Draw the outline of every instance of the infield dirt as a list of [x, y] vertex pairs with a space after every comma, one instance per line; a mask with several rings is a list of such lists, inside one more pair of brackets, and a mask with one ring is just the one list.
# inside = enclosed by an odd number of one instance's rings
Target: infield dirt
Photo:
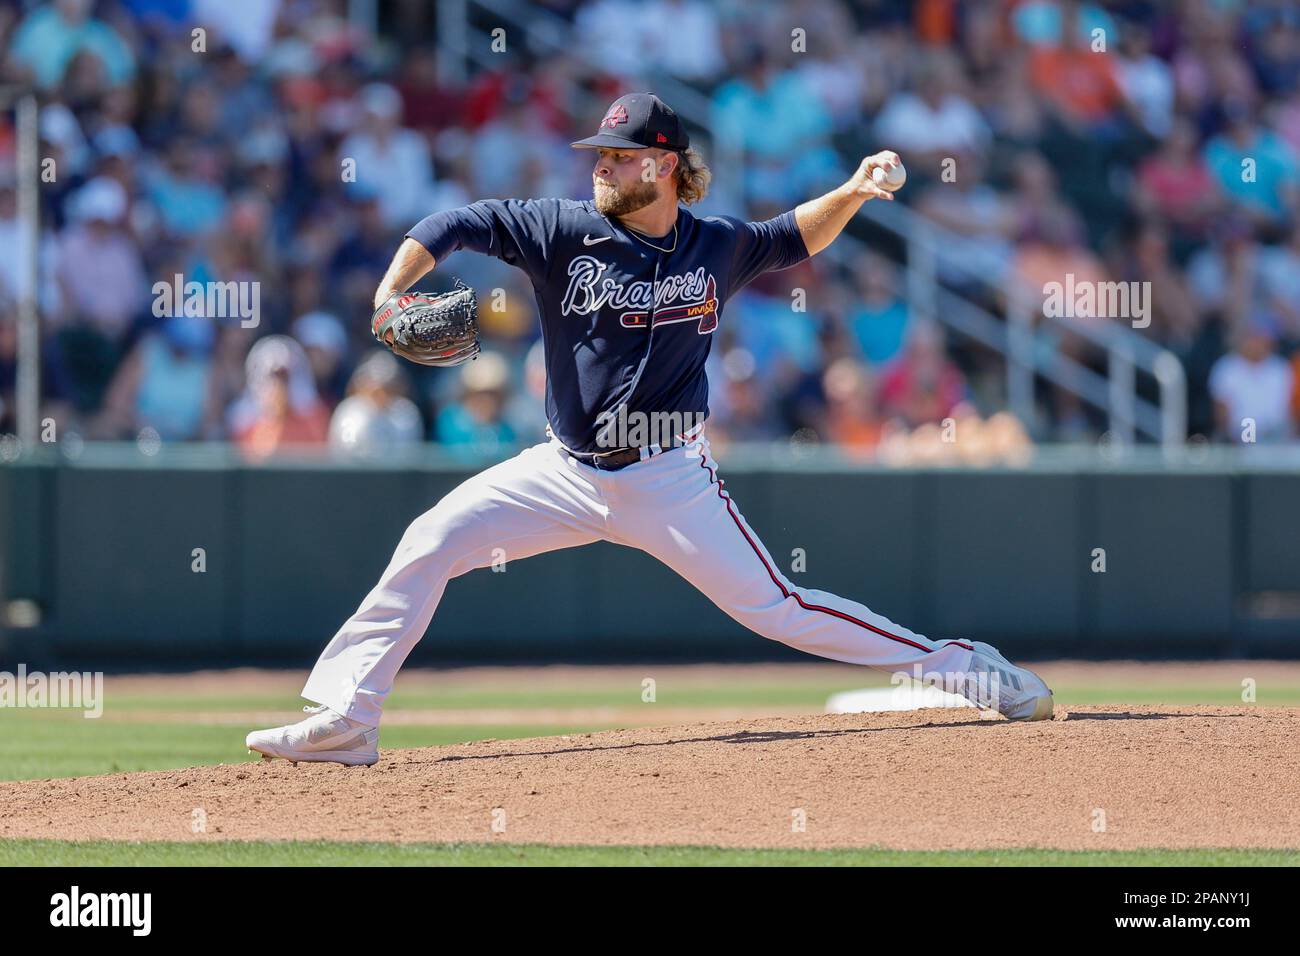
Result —
[[0, 838], [155, 840], [296, 839], [603, 844], [701, 844], [748, 847], [886, 847], [898, 849], [1300, 847], [1300, 708], [1089, 706], [1058, 710], [1056, 719], [1029, 725], [982, 719], [970, 709], [937, 709], [903, 713], [774, 717], [405, 750], [383, 750], [377, 767], [356, 768], [271, 761], [177, 770], [0, 784]]

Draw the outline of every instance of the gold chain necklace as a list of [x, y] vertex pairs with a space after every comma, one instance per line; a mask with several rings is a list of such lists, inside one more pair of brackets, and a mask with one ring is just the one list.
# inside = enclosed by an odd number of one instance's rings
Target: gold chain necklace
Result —
[[673, 252], [677, 245], [678, 237], [677, 225], [675, 221], [673, 228], [673, 241], [671, 247], [665, 249], [651, 243], [635, 230], [630, 227], [623, 226], [631, 235], [651, 248], [665, 254]]

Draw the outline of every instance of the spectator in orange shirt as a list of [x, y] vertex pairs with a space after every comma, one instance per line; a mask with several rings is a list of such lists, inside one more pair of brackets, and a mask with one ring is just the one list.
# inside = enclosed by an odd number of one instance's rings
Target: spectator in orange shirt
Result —
[[1293, 383], [1290, 401], [1290, 410], [1293, 426], [1300, 428], [1300, 350], [1293, 352], [1289, 360], [1292, 369]]
[[306, 354], [298, 343], [286, 336], [272, 335], [258, 341], [249, 352], [246, 364], [246, 390], [231, 412], [231, 431], [240, 449], [251, 459], [266, 458], [287, 446], [325, 445], [328, 436], [329, 414], [318, 395]]
[[1060, 46], [1035, 48], [1030, 58], [1029, 70], [1031, 83], [1045, 98], [1060, 120], [1077, 135], [1088, 135], [1112, 130], [1127, 106], [1113, 58], [1105, 52], [1096, 52], [1081, 38], [1077, 23], [1077, 12], [1071, 9], [1066, 11]]
[[878, 412], [873, 378], [868, 368], [859, 360], [847, 356], [834, 360], [824, 374], [822, 384], [827, 403], [824, 425], [824, 437], [855, 457], [869, 455], [881, 441], [882, 423]]

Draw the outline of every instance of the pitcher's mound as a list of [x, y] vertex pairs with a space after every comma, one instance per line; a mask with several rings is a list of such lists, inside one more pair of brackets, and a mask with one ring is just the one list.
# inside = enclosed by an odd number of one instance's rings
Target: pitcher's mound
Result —
[[298, 839], [819, 847], [978, 848], [1300, 847], [1300, 709], [1113, 706], [1059, 709], [1054, 720], [1029, 724], [984, 719], [968, 709], [774, 718], [392, 751], [371, 769], [273, 761], [181, 770], [0, 784], [0, 837], [143, 840]]

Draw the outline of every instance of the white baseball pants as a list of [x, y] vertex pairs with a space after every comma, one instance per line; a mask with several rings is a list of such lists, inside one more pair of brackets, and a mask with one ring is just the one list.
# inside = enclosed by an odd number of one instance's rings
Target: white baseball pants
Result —
[[616, 471], [601, 471], [572, 459], [553, 438], [466, 480], [408, 527], [381, 579], [326, 647], [304, 686], [303, 697], [363, 723], [379, 725], [383, 704], [407, 655], [427, 630], [449, 579], [504, 558], [509, 561], [603, 540], [641, 549], [671, 567], [736, 621], [761, 635], [818, 656], [890, 671], [912, 671], [917, 664], [948, 692], [959, 693], [973, 654], [969, 642], [931, 641], [854, 602], [826, 592], [796, 587], [781, 573], [724, 488], [703, 436], [693, 442]]

